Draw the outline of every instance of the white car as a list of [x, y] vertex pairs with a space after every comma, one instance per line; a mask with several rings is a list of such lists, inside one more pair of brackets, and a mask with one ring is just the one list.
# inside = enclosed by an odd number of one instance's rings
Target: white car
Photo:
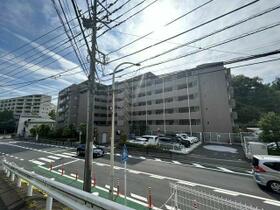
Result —
[[158, 136], [152, 135], [144, 135], [140, 137], [136, 137], [135, 139], [127, 141], [134, 144], [149, 145], [157, 145], [158, 143]]
[[179, 133], [175, 135], [178, 136], [182, 138], [182, 139], [186, 141], [190, 141], [191, 145], [192, 144], [199, 142], [199, 139], [197, 137], [189, 136], [188, 134], [184, 133]]

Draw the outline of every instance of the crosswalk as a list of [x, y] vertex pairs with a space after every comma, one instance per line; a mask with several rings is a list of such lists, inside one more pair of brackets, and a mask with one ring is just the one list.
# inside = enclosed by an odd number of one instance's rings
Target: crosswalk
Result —
[[55, 162], [60, 160], [64, 158], [71, 158], [75, 156], [76, 156], [76, 152], [67, 152], [60, 154], [50, 155], [46, 157], [37, 157], [39, 158], [29, 160], [29, 162], [31, 162], [32, 163], [40, 166], [48, 164], [54, 164]]

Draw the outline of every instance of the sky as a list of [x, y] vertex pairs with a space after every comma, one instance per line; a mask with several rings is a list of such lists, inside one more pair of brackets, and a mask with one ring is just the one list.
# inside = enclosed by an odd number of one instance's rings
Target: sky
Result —
[[[103, 66], [98, 65], [99, 72], [98, 81], [110, 84], [110, 77], [106, 76], [119, 64], [127, 61], [137, 63], [157, 55], [158, 57], [141, 63], [142, 67], [194, 52], [194, 54], [159, 65], [138, 70], [137, 66], [125, 70], [116, 80], [123, 80], [149, 71], [155, 74], [161, 74], [195, 67], [205, 63], [225, 61], [235, 58], [276, 50], [280, 48], [280, 27], [276, 26], [258, 33], [200, 52], [196, 51], [241, 35], [245, 33], [249, 33], [272, 24], [277, 24], [280, 20], [280, 13], [278, 9], [221, 32], [198, 41], [194, 41], [205, 35], [233, 24], [239, 21], [273, 7], [280, 5], [280, 0], [260, 0], [245, 8], [203, 26], [199, 27], [167, 41], [152, 47], [150, 46], [201, 24], [209, 20], [254, 1], [255, 0], [238, 0], [232, 1], [222, 0], [104, 0], [104, 6], [116, 3], [108, 9], [112, 12], [117, 8], [121, 8], [106, 20], [112, 29], [97, 39], [98, 50], [106, 55], [107, 65]], [[53, 96], [53, 102], [55, 103], [59, 91], [75, 83], [77, 84], [87, 79], [87, 75], [80, 66], [77, 58], [68, 40], [52, 1], [40, 0], [0, 0], [0, 99], [32, 94], [47, 94]], [[272, 82], [275, 78], [280, 76], [279, 69], [280, 60], [276, 61], [239, 68], [232, 68], [232, 75], [243, 74], [250, 77], [258, 76], [266, 83]], [[68, 20], [75, 19], [69, 23], [74, 35], [81, 32], [70, 0], [60, 0]], [[77, 35], [77, 44], [80, 48], [81, 57], [88, 71], [89, 65], [89, 59], [85, 43], [81, 35]], [[226, 66], [228, 68], [244, 64], [280, 58], [280, 54], [260, 59]], [[76, 0], [78, 6], [82, 13], [86, 14], [87, 5], [85, 0]], [[158, 54], [190, 42], [190, 44], [160, 56]], [[104, 27], [97, 31], [97, 36], [107, 29], [105, 24], [98, 22]], [[121, 49], [125, 45], [146, 34], [147, 36]], [[140, 50], [146, 47], [147, 49], [126, 57], [121, 57]], [[85, 34], [90, 37], [91, 30], [85, 30]], [[205, 5], [192, 12], [190, 11], [204, 4]], [[101, 18], [106, 13], [104, 12], [97, 17]], [[50, 76], [53, 78], [37, 81]], [[181, 18], [177, 18], [187, 13], [191, 13]], [[59, 7], [59, 0], [54, 1]], [[30, 81], [36, 81], [36, 83], [25, 83]], [[102, 9], [99, 5], [98, 12]], [[58, 10], [62, 16], [62, 10]], [[121, 25], [112, 27], [117, 24]]]

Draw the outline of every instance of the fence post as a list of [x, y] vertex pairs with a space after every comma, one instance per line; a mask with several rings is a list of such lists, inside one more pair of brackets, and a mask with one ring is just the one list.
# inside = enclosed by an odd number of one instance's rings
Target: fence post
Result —
[[52, 210], [53, 201], [53, 197], [52, 197], [48, 195], [46, 201], [46, 210]]
[[177, 192], [178, 194], [177, 189], [178, 185], [175, 185], [175, 190], [174, 201], [174, 205], [175, 209], [178, 209], [178, 197]]
[[10, 179], [13, 183], [15, 179], [15, 175], [12, 171]]
[[21, 179], [18, 175], [17, 177], [17, 187], [20, 188], [21, 186]]
[[148, 208], [151, 209], [152, 209], [152, 200], [151, 187], [149, 187], [148, 190]]
[[30, 196], [28, 197], [32, 196], [33, 192], [33, 187], [31, 183], [29, 181], [28, 185], [27, 196]]

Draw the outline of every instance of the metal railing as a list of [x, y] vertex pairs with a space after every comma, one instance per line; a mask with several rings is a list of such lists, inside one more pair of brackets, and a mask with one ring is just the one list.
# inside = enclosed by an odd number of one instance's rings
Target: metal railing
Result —
[[27, 196], [32, 196], [32, 192], [33, 186], [43, 191], [48, 195], [46, 201], [46, 210], [52, 210], [53, 198], [68, 207], [75, 210], [93, 210], [91, 209], [100, 210], [133, 210], [130, 208], [114, 202], [83, 191], [67, 185], [63, 184], [52, 179], [48, 178], [42, 176], [26, 170], [20, 167], [13, 163], [2, 160], [2, 163], [7, 177], [10, 177], [11, 181], [17, 180], [17, 186], [21, 188], [21, 180], [25, 180], [28, 184]]
[[169, 201], [170, 204], [172, 208], [170, 208], [175, 210], [179, 209], [190, 210], [194, 209], [205, 210], [241, 210], [239, 209], [246, 210], [260, 210], [259, 208], [244, 204], [215, 195], [198, 190], [191, 187], [179, 185], [178, 184], [170, 183], [170, 191], [171, 195]]

